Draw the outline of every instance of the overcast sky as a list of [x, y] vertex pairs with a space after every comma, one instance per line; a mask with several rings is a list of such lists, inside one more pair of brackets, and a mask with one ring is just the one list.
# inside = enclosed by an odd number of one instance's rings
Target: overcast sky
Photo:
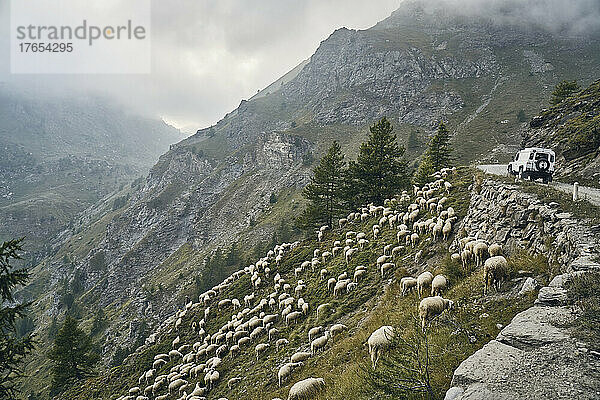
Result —
[[63, 86], [70, 90], [85, 88], [100, 92], [125, 105], [136, 107], [138, 111], [161, 117], [178, 127], [193, 131], [217, 122], [226, 113], [236, 108], [241, 99], [246, 99], [284, 74], [313, 53], [321, 41], [325, 39], [336, 29], [342, 27], [365, 29], [390, 15], [400, 4], [401, 0], [159, 0], [152, 1], [152, 73], [148, 75], [11, 75], [7, 54], [8, 46], [9, 9], [7, 0], [0, 0], [0, 5], [3, 55], [0, 59], [0, 80], [32, 86], [41, 94]]

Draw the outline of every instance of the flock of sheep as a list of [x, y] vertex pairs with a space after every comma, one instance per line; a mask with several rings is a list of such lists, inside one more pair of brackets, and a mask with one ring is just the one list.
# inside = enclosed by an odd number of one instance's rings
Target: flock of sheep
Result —
[[[199, 296], [198, 302], [190, 302], [173, 317], [164, 322], [171, 332], [180, 333], [185, 319], [192, 319], [190, 326], [196, 338], [193, 343], [182, 343], [181, 335], [172, 340], [172, 351], [155, 355], [152, 366], [139, 377], [138, 384], [116, 400], [199, 400], [204, 399], [220, 381], [219, 367], [225, 357], [235, 358], [239, 353], [253, 349], [257, 362], [270, 351], [284, 349], [290, 342], [282, 335], [293, 325], [315, 312], [317, 321], [323, 315], [331, 311], [331, 303], [310, 304], [303, 298], [308, 282], [326, 287], [329, 295], [335, 298], [355, 290], [371, 269], [363, 265], [350, 267], [355, 256], [369, 246], [369, 239], [377, 240], [384, 229], [395, 230], [397, 243], [386, 244], [376, 261], [377, 271], [383, 279], [395, 269], [398, 257], [410, 247], [415, 248], [425, 235], [430, 234], [433, 240], [447, 240], [457, 220], [454, 209], [445, 205], [452, 186], [445, 178], [453, 173], [454, 169], [444, 169], [436, 174], [436, 181], [420, 188], [415, 186], [413, 203], [409, 193], [403, 192], [398, 198], [385, 201], [384, 206], [370, 205], [339, 220], [339, 229], [377, 217], [379, 221], [371, 227], [370, 234], [348, 230], [328, 250], [314, 249], [311, 259], [300, 263], [287, 275], [279, 269], [283, 260], [299, 243], [285, 243], [277, 246], [258, 261], [232, 274], [221, 283]], [[415, 289], [420, 298], [430, 291], [431, 297], [424, 297], [418, 307], [423, 330], [433, 318], [452, 308], [453, 301], [441, 297], [448, 286], [447, 277], [426, 271], [415, 277], [403, 277], [400, 283], [404, 296]], [[486, 291], [493, 286], [497, 287], [506, 275], [506, 262], [498, 245], [489, 245], [473, 236], [459, 240], [459, 252], [452, 254], [452, 260], [484, 265]], [[328, 327], [314, 326], [308, 330], [307, 351], [296, 350], [290, 354], [289, 361], [280, 366], [276, 372], [279, 387], [292, 378], [294, 371], [302, 368], [305, 362], [349, 330], [347, 326], [337, 323]], [[368, 346], [373, 368], [383, 352], [392, 342], [394, 335], [393, 326], [383, 326], [373, 332], [368, 339]], [[323, 378], [308, 378], [294, 383], [289, 390], [288, 400], [310, 400], [326, 387]], [[229, 287], [244, 276], [250, 276], [248, 292], [242, 300], [223, 297]], [[343, 255], [348, 271], [331, 278], [327, 265], [332, 259]], [[227, 316], [227, 322], [213, 332], [207, 331], [207, 320]], [[321, 244], [332, 228], [323, 225], [316, 235]], [[242, 381], [244, 377], [233, 377], [226, 382], [230, 389]], [[166, 372], [163, 367], [170, 362], [176, 364]]]

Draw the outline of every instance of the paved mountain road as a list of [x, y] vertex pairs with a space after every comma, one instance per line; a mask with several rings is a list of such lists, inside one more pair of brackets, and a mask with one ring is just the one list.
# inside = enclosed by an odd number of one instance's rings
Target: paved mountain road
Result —
[[[583, 186], [579, 186], [579, 198], [586, 200], [595, 205], [600, 207], [600, 189]], [[507, 165], [497, 164], [492, 165], [478, 165], [477, 168], [487, 173], [497, 175], [507, 175]], [[572, 194], [573, 185], [554, 181], [549, 185], [566, 193]]]

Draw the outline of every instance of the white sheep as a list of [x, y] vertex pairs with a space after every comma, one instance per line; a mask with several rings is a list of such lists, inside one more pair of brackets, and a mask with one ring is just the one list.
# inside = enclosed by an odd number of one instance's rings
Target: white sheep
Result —
[[314, 337], [322, 332], [323, 328], [322, 326], [312, 327], [308, 332], [308, 338], [309, 342], [313, 340]]
[[402, 277], [400, 284], [401, 282], [402, 295], [404, 296], [414, 289], [417, 285], [417, 279], [413, 277]]
[[333, 342], [336, 335], [337, 335], [341, 333], [345, 330], [347, 330], [347, 326], [342, 324], [334, 324], [329, 330], [332, 341]]
[[393, 326], [382, 326], [371, 334], [368, 340], [368, 346], [373, 368], [375, 368], [382, 351], [391, 344], [395, 334]]
[[338, 281], [335, 285], [333, 292], [333, 295], [336, 297], [340, 294], [347, 289], [347, 286], [350, 282], [349, 278], [344, 280]]
[[427, 323], [437, 316], [443, 313], [443, 311], [453, 309], [453, 301], [451, 300], [445, 299], [440, 296], [436, 296], [434, 297], [429, 297], [422, 299], [418, 307], [419, 311], [419, 316], [421, 320], [422, 328], [424, 330]]
[[291, 373], [294, 368], [302, 366], [304, 364], [301, 362], [295, 362], [297, 363], [290, 362], [292, 363], [287, 363], [280, 367], [278, 371], [278, 381], [279, 387], [281, 387], [284, 380], [291, 375]]
[[293, 363], [305, 361], [311, 357], [311, 353], [307, 352], [295, 352], [291, 357], [291, 362], [295, 362]]
[[218, 371], [214, 370], [209, 370], [206, 374], [204, 378], [205, 385], [209, 391], [212, 387], [213, 387], [220, 378], [220, 375]]
[[329, 303], [325, 303], [320, 305], [317, 307], [317, 319], [319, 319], [320, 315], [330, 308], [331, 306], [331, 304]]
[[500, 255], [501, 256], [494, 256], [487, 259], [484, 264], [484, 295], [488, 293], [491, 287], [493, 287], [498, 291], [502, 282], [507, 277], [508, 273], [508, 264], [506, 258]]
[[169, 394], [171, 394], [175, 391], [178, 391], [182, 386], [187, 385], [188, 382], [187, 381], [180, 378], [171, 382], [168, 386], [168, 390]]
[[424, 293], [424, 289], [431, 288], [431, 284], [433, 279], [433, 275], [428, 271], [426, 271], [422, 273], [417, 277], [417, 288], [418, 294], [420, 298], [423, 297]]
[[419, 235], [417, 233], [413, 233], [410, 237], [411, 247], [416, 247], [419, 241]]
[[433, 279], [431, 285], [431, 295], [434, 296], [441, 296], [443, 291], [447, 288], [448, 283], [447, 279], [444, 275], [438, 274]]
[[285, 345], [289, 344], [289, 342], [288, 340], [284, 338], [281, 338], [276, 341], [276, 350], [279, 351], [281, 347], [285, 346]]
[[477, 266], [481, 266], [485, 260], [486, 257], [488, 253], [488, 248], [487, 244], [481, 241], [474, 245], [473, 250]]
[[367, 271], [364, 269], [360, 269], [356, 270], [353, 277], [354, 281], [354, 282], [358, 282], [360, 278], [366, 275]]
[[261, 343], [257, 345], [256, 345], [255, 349], [257, 362], [258, 361], [261, 354], [267, 350], [270, 346], [270, 344], [266, 343]]
[[488, 252], [491, 257], [496, 256], [498, 256], [502, 254], [502, 249], [501, 245], [497, 243], [494, 243], [490, 245], [488, 249]]
[[387, 272], [394, 269], [395, 265], [396, 264], [392, 263], [386, 262], [387, 263], [383, 263], [380, 268], [381, 276], [383, 278]]
[[[239, 383], [242, 379], [241, 377], [234, 377], [230, 379], [229, 379], [227, 383], [228, 388], [231, 389], [235, 384]], [[192, 395], [194, 395], [193, 392]], [[200, 396], [202, 395], [197, 395]]]
[[288, 314], [285, 319], [286, 319], [286, 325], [288, 325], [288, 326], [293, 322], [294, 322], [302, 316], [302, 312], [295, 311]]
[[330, 333], [327, 331], [325, 331], [324, 335], [315, 339], [311, 341], [311, 352], [313, 355], [319, 350], [325, 347], [329, 339]]
[[294, 384], [290, 389], [288, 397], [288, 400], [310, 400], [315, 398], [325, 387], [325, 381], [321, 378], [308, 378]]

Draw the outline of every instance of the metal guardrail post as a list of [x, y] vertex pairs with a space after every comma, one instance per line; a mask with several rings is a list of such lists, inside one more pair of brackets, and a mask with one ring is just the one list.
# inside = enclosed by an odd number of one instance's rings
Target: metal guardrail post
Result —
[[579, 183], [577, 182], [576, 181], [573, 185], [573, 195], [572, 197], [573, 201], [577, 201], [579, 198]]

